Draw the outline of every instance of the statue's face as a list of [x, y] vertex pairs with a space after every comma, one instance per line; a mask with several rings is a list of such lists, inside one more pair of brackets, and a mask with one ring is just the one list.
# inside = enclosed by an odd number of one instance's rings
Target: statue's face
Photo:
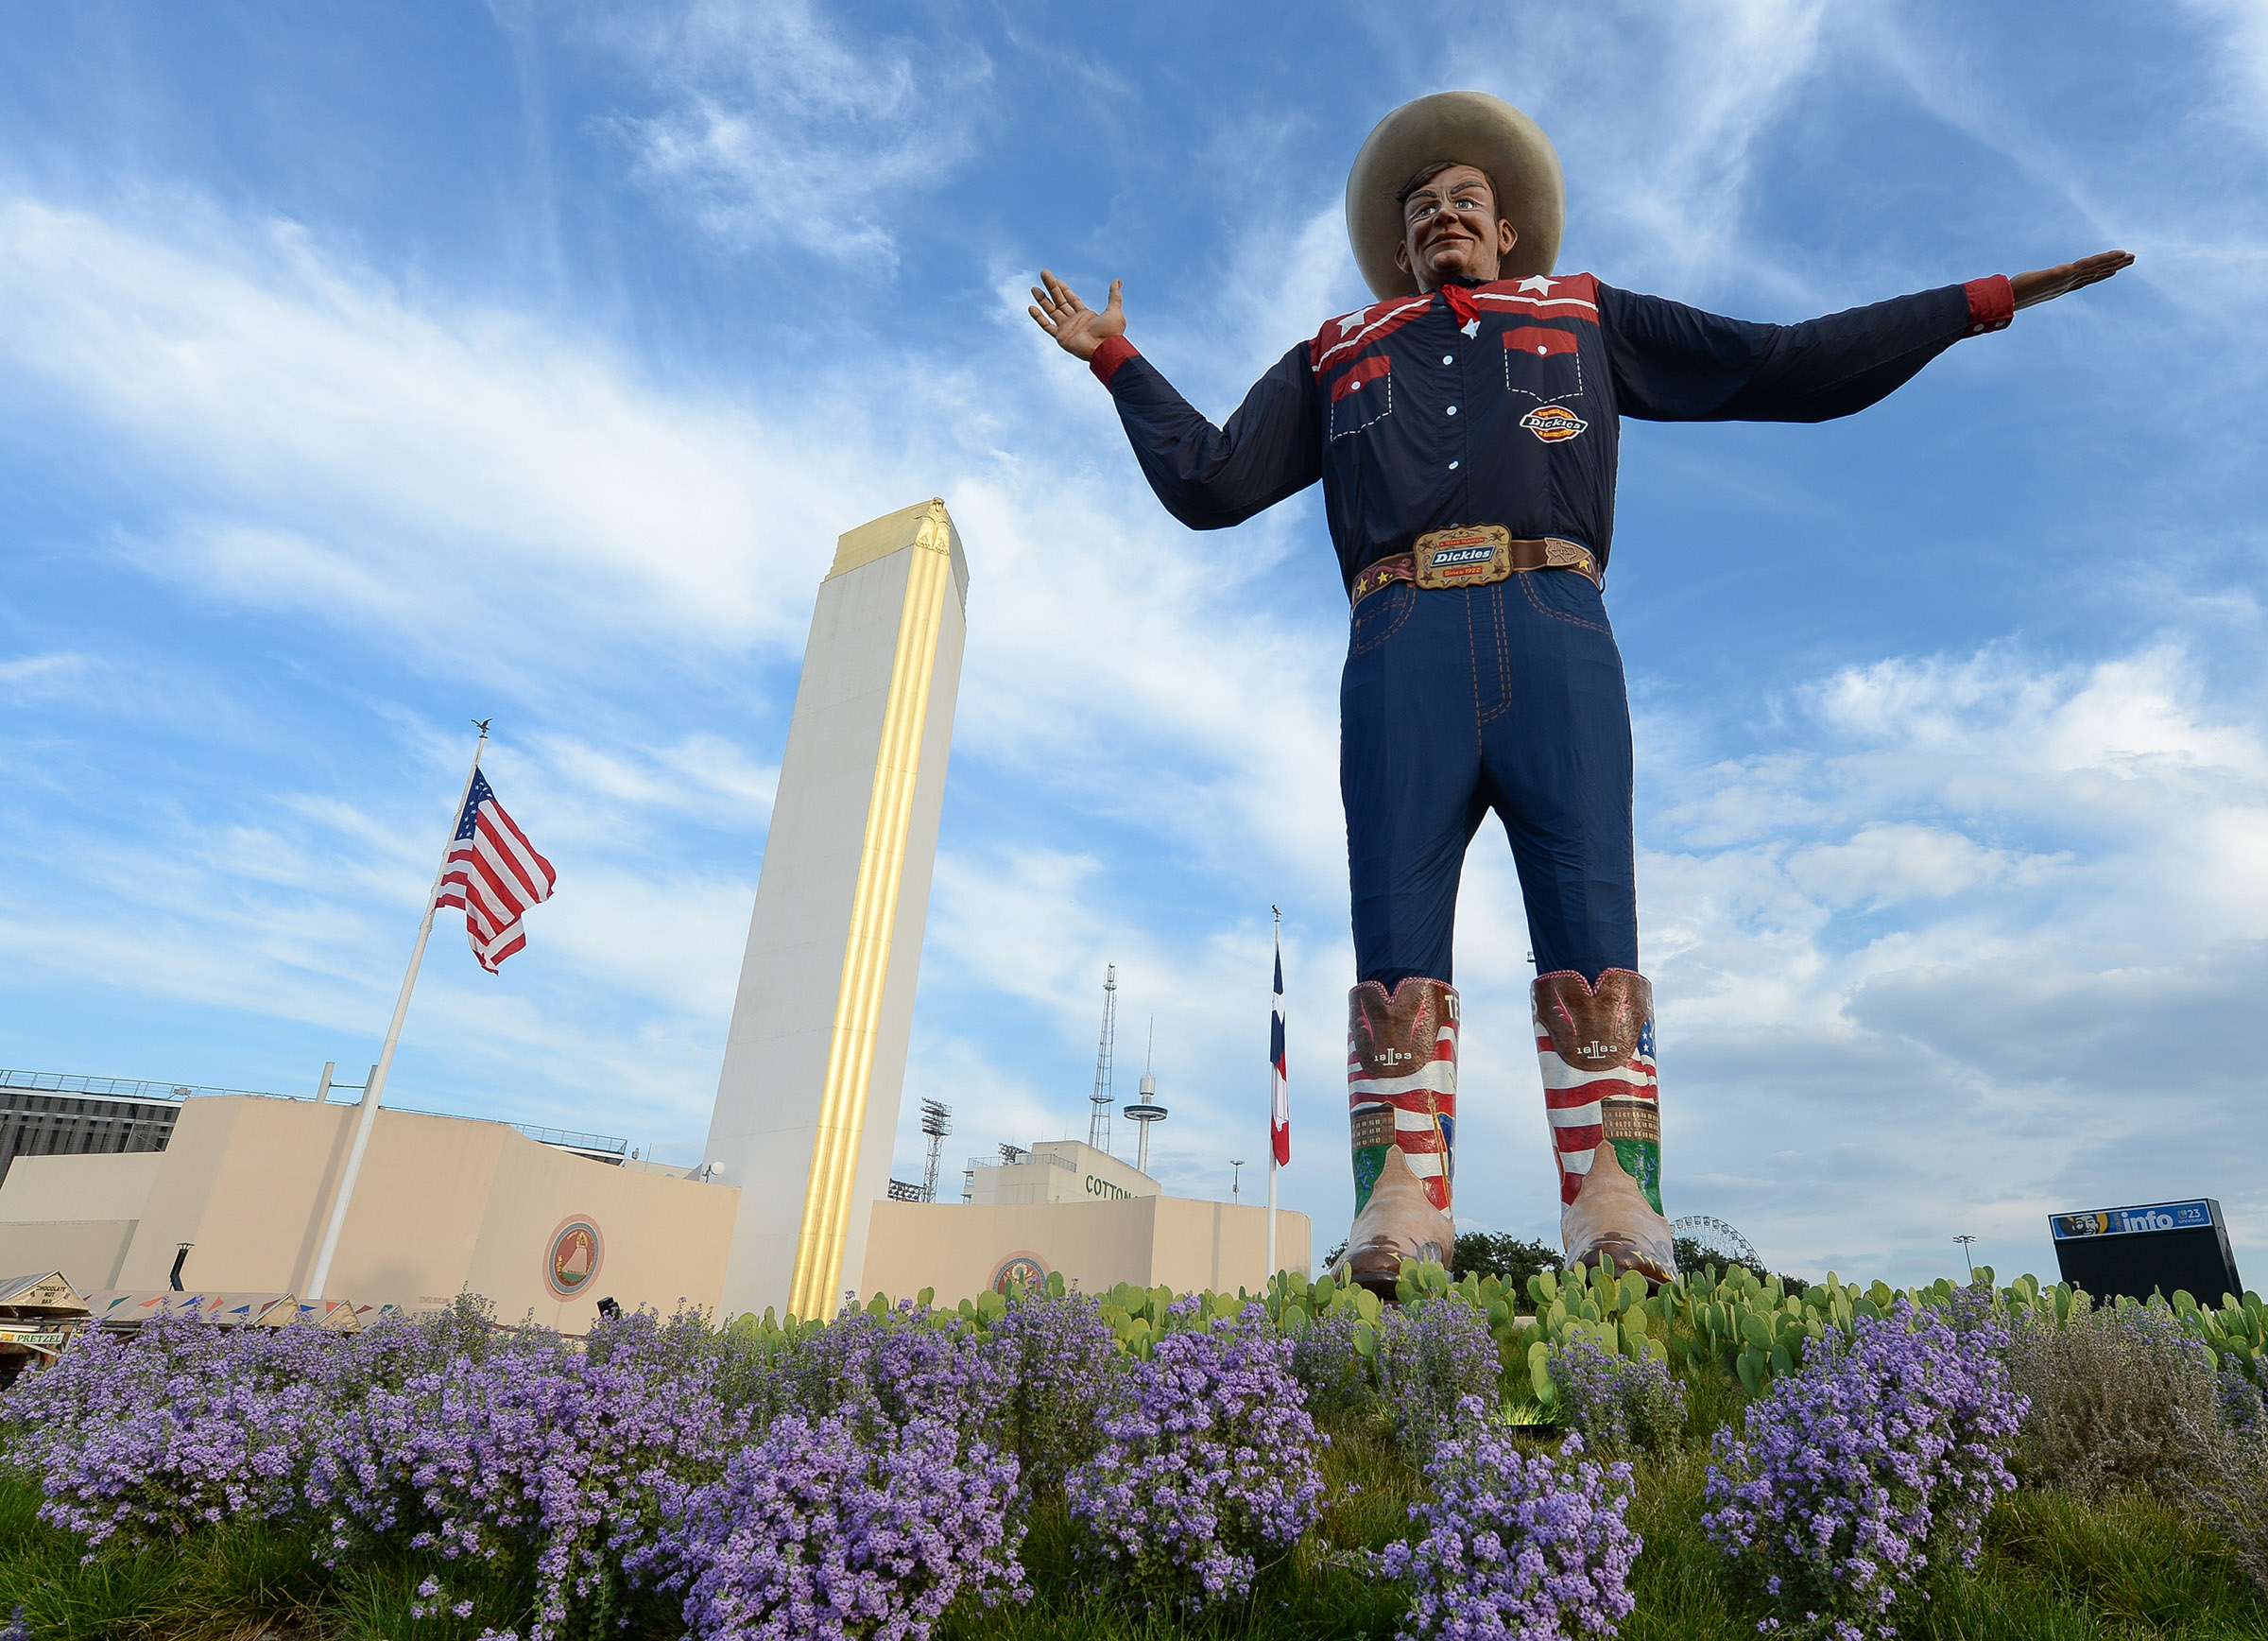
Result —
[[1404, 202], [1404, 239], [1397, 253], [1397, 265], [1413, 273], [1420, 291], [1430, 291], [1453, 276], [1493, 281], [1518, 237], [1510, 222], [1498, 216], [1489, 182], [1484, 172], [1470, 165], [1452, 165], [1427, 181]]

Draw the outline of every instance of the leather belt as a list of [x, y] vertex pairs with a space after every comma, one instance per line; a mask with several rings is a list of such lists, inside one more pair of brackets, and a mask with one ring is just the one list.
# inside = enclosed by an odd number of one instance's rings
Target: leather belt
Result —
[[1349, 592], [1353, 604], [1396, 582], [1410, 582], [1426, 589], [1491, 584], [1518, 573], [1547, 569], [1570, 569], [1604, 586], [1593, 554], [1582, 544], [1563, 538], [1516, 539], [1502, 526], [1469, 526], [1430, 532], [1418, 538], [1413, 552], [1376, 561], [1359, 573]]

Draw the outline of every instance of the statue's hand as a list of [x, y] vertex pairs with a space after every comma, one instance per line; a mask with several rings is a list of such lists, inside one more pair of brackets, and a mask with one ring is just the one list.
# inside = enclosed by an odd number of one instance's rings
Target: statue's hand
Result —
[[1030, 288], [1035, 302], [1026, 308], [1036, 323], [1065, 350], [1082, 361], [1091, 360], [1104, 340], [1123, 335], [1126, 328], [1121, 295], [1123, 281], [1112, 281], [1107, 308], [1099, 313], [1088, 307], [1079, 297], [1051, 272], [1042, 269], [1042, 285]]
[[2081, 287], [2106, 280], [2135, 262], [2132, 253], [2112, 250], [2048, 269], [2029, 271], [2011, 277], [2014, 305], [2018, 310], [2056, 298]]

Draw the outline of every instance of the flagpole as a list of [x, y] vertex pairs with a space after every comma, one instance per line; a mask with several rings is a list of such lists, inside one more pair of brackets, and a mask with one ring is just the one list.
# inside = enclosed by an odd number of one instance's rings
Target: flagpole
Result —
[[[1266, 1243], [1266, 1283], [1272, 1287], [1279, 1270], [1278, 1254], [1278, 1153], [1274, 1131], [1275, 1083], [1278, 1069], [1271, 1064], [1270, 1111], [1271, 1134], [1268, 1154]], [[1272, 906], [1271, 909], [1275, 915], [1277, 965], [1280, 973], [1280, 910]]]
[[489, 720], [475, 720], [480, 733], [460, 800], [451, 814], [449, 837], [428, 897], [381, 1054], [363, 1095], [354, 1136], [302, 1304], [315, 1307], [314, 1321], [320, 1324], [322, 1298], [372, 1130], [382, 1092], [394, 1056], [435, 915], [438, 901], [457, 830], [478, 769], [489, 731]]
[[1270, 1283], [1278, 1272], [1278, 1166], [1271, 1144], [1268, 1177], [1267, 1236], [1267, 1260]]

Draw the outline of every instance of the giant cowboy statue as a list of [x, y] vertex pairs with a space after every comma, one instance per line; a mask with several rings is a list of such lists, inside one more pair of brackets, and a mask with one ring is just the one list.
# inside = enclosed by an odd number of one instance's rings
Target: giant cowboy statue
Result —
[[1330, 531], [1353, 610], [1342, 686], [1341, 783], [1348, 835], [1357, 980], [1349, 999], [1349, 1081], [1356, 1209], [1346, 1258], [1354, 1280], [1390, 1292], [1402, 1259], [1450, 1259], [1459, 999], [1452, 982], [1452, 932], [1463, 855], [1488, 809], [1508, 832], [1538, 966], [1532, 1004], [1569, 1260], [1672, 1278], [1675, 1267], [1662, 1202], [1651, 986], [1639, 970], [1634, 870], [1632, 744], [1623, 665], [1601, 595], [1611, 545], [1619, 420], [1815, 422], [1858, 412], [1892, 392], [1959, 338], [2006, 327], [2014, 311], [2112, 276], [2133, 259], [2115, 250], [2046, 270], [1972, 280], [1788, 326], [1741, 322], [1554, 269], [1565, 214], [1561, 170], [1550, 141], [1527, 116], [1493, 96], [1462, 91], [1418, 98], [1383, 119], [1355, 156], [1345, 200], [1353, 254], [1378, 302], [1330, 321], [1269, 370], [1223, 428], [1209, 423], [1127, 340], [1119, 282], [1099, 312], [1045, 271], [1031, 317], [1108, 388], [1143, 474], [1169, 512], [1193, 529], [1228, 527], [1321, 479]]

